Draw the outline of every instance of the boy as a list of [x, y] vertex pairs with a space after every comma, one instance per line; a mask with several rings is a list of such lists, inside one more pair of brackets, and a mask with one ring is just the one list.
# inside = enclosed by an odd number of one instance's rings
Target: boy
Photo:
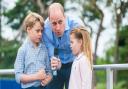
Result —
[[[27, 16], [24, 21], [24, 28], [27, 33], [28, 37], [26, 40], [19, 49], [17, 55], [14, 66], [15, 70], [15, 74], [16, 80], [18, 83], [21, 83], [21, 87], [24, 89], [43, 89], [45, 85], [49, 83], [52, 78], [51, 73], [50, 60], [49, 62], [47, 50], [42, 39], [42, 35], [44, 23], [44, 21], [42, 17], [36, 13], [32, 12], [30, 12]], [[42, 85], [44, 86], [41, 86]]]

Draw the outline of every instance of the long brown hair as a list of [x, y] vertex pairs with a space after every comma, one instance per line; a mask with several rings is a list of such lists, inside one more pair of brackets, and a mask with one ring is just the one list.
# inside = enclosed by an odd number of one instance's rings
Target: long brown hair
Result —
[[86, 55], [89, 60], [91, 65], [92, 65], [93, 60], [92, 51], [91, 40], [89, 32], [87, 31], [85, 27], [76, 27], [78, 28], [74, 28], [71, 32], [70, 34], [72, 35], [73, 34], [74, 35], [76, 39], [81, 40], [82, 40], [82, 44], [81, 51]]

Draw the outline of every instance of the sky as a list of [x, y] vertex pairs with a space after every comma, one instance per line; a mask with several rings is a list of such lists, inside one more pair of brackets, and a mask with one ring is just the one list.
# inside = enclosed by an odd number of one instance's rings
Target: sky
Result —
[[[103, 10], [105, 16], [104, 17], [103, 25], [106, 29], [102, 32], [98, 43], [98, 48], [97, 52], [98, 56], [102, 57], [105, 56], [105, 50], [107, 50], [113, 43], [115, 39], [115, 31], [116, 31], [111, 25], [112, 14], [110, 10], [110, 8], [107, 8], [102, 5], [101, 6], [101, 7]], [[10, 40], [14, 38], [17, 33], [17, 32], [12, 30], [9, 26], [10, 25], [5, 25], [5, 23], [7, 20], [7, 18], [3, 17], [2, 18], [2, 22], [1, 20], [2, 24], [1, 22], [2, 26], [2, 36], [5, 38]], [[94, 46], [95, 42], [97, 29], [97, 24], [93, 22], [92, 22], [87, 23], [91, 26], [94, 31], [95, 35], [94, 33], [92, 37], [92, 42], [93, 50], [94, 52], [95, 44]], [[10, 9], [14, 7], [15, 5], [15, 0], [9, 0], [9, 3], [8, 0], [2, 0], [2, 5], [4, 5], [8, 8], [6, 9]], [[80, 16], [80, 14], [77, 14], [81, 11], [72, 12], [74, 11], [69, 11], [67, 12], [66, 13], [66, 14], [70, 14], [78, 16]], [[70, 2], [66, 2], [66, 8], [67, 8], [71, 7], [68, 5], [71, 5]], [[124, 19], [123, 23], [126, 24], [124, 23], [128, 23], [128, 20]], [[80, 10], [82, 9], [80, 8], [79, 8]], [[74, 4], [73, 2], [72, 5]], [[128, 18], [128, 13], [127, 16]], [[77, 6], [76, 4], [75, 6]]]
[[[106, 29], [101, 33], [98, 44], [97, 55], [101, 57], [104, 57], [105, 56], [105, 52], [112, 44], [113, 46], [113, 43], [115, 39], [115, 32], [116, 30], [112, 27], [111, 26], [112, 13], [111, 13], [110, 9], [103, 6], [103, 4], [101, 4], [100, 8], [102, 8], [104, 15], [103, 25]], [[88, 22], [87, 24], [91, 26], [94, 32], [94, 34], [92, 35], [92, 39], [93, 53], [95, 48], [95, 43], [97, 30], [98, 28], [96, 23], [94, 22]], [[81, 15], [77, 13], [81, 13], [80, 10], [81, 12], [82, 8], [80, 8], [80, 6], [74, 3], [67, 2], [67, 4], [66, 8], [70, 8], [72, 6], [67, 6], [71, 4], [76, 7], [79, 8], [79, 11], [68, 11], [67, 13], [69, 14], [76, 15], [80, 16]]]
[[[2, 37], [7, 38], [5, 39], [12, 40], [13, 39], [17, 32], [12, 30], [9, 25], [6, 24], [7, 20], [8, 19], [2, 16], [1, 19], [1, 23], [2, 29], [1, 27], [2, 31]], [[2, 0], [1, 5], [7, 8], [8, 9], [12, 9], [15, 5], [15, 0], [8, 0], [10, 1], [6, 0]]]

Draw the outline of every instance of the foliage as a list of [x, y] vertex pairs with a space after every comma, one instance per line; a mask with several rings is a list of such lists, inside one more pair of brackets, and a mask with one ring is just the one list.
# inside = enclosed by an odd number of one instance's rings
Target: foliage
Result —
[[14, 29], [18, 29], [22, 23], [24, 18], [27, 14], [27, 12], [30, 10], [38, 12], [36, 11], [39, 9], [36, 4], [33, 4], [35, 3], [31, 1], [33, 0], [26, 0], [22, 1], [24, 0], [18, 0], [20, 1], [16, 2], [16, 6], [12, 9], [3, 13], [4, 16], [8, 17], [8, 21], [7, 24], [10, 23], [11, 23], [11, 27]]
[[88, 17], [90, 22], [91, 21], [92, 21], [96, 19], [100, 19], [100, 14], [96, 8], [95, 10], [95, 7], [91, 4], [86, 4], [88, 5], [84, 5], [83, 9], [84, 7], [83, 17]]
[[[125, 81], [121, 81], [116, 84], [114, 84], [114, 88], [112, 89], [127, 89], [127, 88], [123, 86], [127, 83]], [[106, 89], [106, 83], [104, 82], [100, 82], [96, 85], [96, 89]]]
[[119, 35], [120, 37], [119, 43], [120, 53], [120, 58], [119, 62], [122, 63], [128, 63], [128, 49], [127, 51], [128, 47], [128, 25], [123, 27], [122, 28]]
[[[127, 51], [128, 47], [128, 26], [125, 26], [121, 28], [119, 34], [119, 39], [120, 37], [119, 42], [119, 49], [120, 53], [119, 55], [120, 59], [119, 57], [119, 63], [128, 63], [128, 54], [127, 56], [128, 52], [128, 49]], [[113, 47], [108, 48], [108, 50], [106, 52], [106, 57], [107, 61], [109, 59], [112, 63], [114, 58], [114, 56], [113, 58], [115, 47], [115, 45], [111, 46]]]
[[106, 84], [104, 83], [100, 83], [102, 82], [98, 83], [96, 86], [96, 89], [106, 89]]
[[121, 81], [116, 84], [114, 84], [114, 89], [127, 89], [127, 88], [123, 86], [127, 84], [126, 83], [125, 81]]
[[[41, 1], [39, 4], [37, 0], [18, 0], [16, 3], [16, 4], [14, 8], [3, 13], [4, 16], [7, 17], [8, 17], [8, 21], [7, 24], [10, 24], [13, 29], [15, 30], [19, 29], [19, 28], [22, 24], [23, 20], [27, 14], [29, 10], [30, 11], [33, 11], [38, 13], [44, 17], [46, 17], [47, 14], [46, 14], [41, 13], [41, 10], [40, 5], [45, 6], [41, 9], [43, 9], [47, 10], [48, 6], [48, 3], [52, 3], [51, 0], [41, 0]], [[62, 3], [63, 6], [64, 4], [64, 0], [53, 0], [53, 2], [58, 2]], [[45, 13], [45, 11], [43, 12]]]
[[[120, 51], [119, 56], [119, 63], [128, 63], [128, 49], [127, 51], [128, 47], [128, 26], [125, 26], [121, 28], [119, 34], [119, 39], [120, 37], [119, 42], [119, 53]], [[123, 81], [128, 82], [128, 78], [127, 73], [128, 75], [128, 70], [121, 70], [117, 71], [117, 76], [118, 74], [117, 81], [122, 81], [125, 80]], [[106, 59], [110, 61], [112, 63], [113, 63], [114, 57], [113, 58], [115, 47], [115, 45], [113, 45], [113, 46], [109, 48], [106, 52]], [[128, 87], [128, 85], [125, 84], [123, 85]], [[123, 88], [119, 88], [117, 89], [121, 89]]]
[[16, 41], [8, 41], [3, 39], [1, 40], [0, 53], [0, 69], [3, 69], [1, 68], [6, 69], [4, 68], [8, 69], [13, 68], [13, 65], [16, 57], [17, 51], [18, 47], [19, 49], [20, 44]]

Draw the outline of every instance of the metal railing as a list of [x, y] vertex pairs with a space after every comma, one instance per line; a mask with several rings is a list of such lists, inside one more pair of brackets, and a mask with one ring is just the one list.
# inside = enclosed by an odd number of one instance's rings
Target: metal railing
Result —
[[113, 89], [113, 71], [116, 70], [128, 70], [128, 64], [108, 64], [106, 65], [94, 65], [94, 70], [106, 70], [106, 74], [107, 72], [106, 77], [107, 81], [106, 79], [106, 86], [107, 84], [106, 89]]
[[[107, 84], [106, 88], [107, 87], [106, 89], [113, 89], [113, 71], [116, 70], [128, 70], [128, 64], [108, 64], [104, 65], [93, 65], [95, 71], [96, 70], [106, 70], [107, 75], [106, 76], [107, 81], [106, 79], [106, 86]], [[0, 69], [0, 75], [3, 75], [14, 74], [14, 69]]]

